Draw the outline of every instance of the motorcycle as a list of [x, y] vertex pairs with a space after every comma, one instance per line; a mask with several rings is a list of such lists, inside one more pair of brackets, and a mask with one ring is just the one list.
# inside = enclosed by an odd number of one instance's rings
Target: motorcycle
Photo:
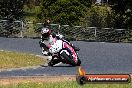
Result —
[[62, 40], [56, 40], [54, 44], [49, 45], [49, 52], [52, 57], [53, 58], [49, 61], [48, 66], [53, 66], [58, 63], [61, 62], [65, 64], [68, 64], [72, 66], [80, 66], [81, 65], [81, 61], [78, 56], [77, 52], [74, 50], [72, 46], [71, 46], [66, 42]]

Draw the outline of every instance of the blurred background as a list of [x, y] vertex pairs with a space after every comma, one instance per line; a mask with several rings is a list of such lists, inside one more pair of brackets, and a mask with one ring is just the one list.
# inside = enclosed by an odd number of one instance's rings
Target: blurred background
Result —
[[2, 0], [0, 2], [0, 36], [3, 37], [11, 37], [32, 38], [40, 38], [40, 32], [43, 25], [48, 19], [50, 22], [49, 26], [52, 29], [57, 33], [63, 34], [67, 39], [77, 41], [82, 41], [101, 42], [132, 42], [132, 22], [131, 24], [132, 18], [132, 1], [130, 0], [53, 0]]

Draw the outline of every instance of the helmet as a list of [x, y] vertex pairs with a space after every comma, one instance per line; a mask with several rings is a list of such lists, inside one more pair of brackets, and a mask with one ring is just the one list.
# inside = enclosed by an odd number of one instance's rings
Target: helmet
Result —
[[51, 30], [47, 28], [42, 28], [41, 33], [43, 38], [48, 38], [50, 36], [51, 32]]

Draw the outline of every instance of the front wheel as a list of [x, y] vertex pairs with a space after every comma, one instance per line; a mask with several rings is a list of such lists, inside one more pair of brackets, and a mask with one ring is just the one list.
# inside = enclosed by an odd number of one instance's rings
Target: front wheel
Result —
[[81, 64], [81, 60], [78, 58], [77, 66], [80, 66]]
[[76, 61], [75, 63], [72, 56], [70, 55], [68, 55], [64, 52], [63, 51], [60, 55], [62, 59], [64, 59], [66, 63], [72, 65], [73, 66], [77, 66], [77, 65]]

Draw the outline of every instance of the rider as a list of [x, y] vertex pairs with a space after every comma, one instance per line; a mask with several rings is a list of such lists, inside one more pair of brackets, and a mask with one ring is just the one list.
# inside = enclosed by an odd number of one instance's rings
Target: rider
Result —
[[64, 39], [63, 35], [59, 34], [60, 33], [57, 34], [50, 29], [49, 25], [48, 21], [46, 25], [45, 23], [44, 26], [41, 31], [41, 41], [38, 43], [40, 43], [40, 47], [44, 48], [42, 50], [42, 54], [46, 56], [49, 55], [48, 48], [49, 45], [54, 43], [54, 42], [57, 38], [58, 40], [61, 39], [61, 40], [66, 42], [72, 47], [74, 47], [72, 48], [76, 51], [77, 51], [81, 50], [79, 48], [75, 46], [71, 43]]
[[[74, 47], [72, 48], [76, 51], [79, 51], [80, 49], [75, 46], [71, 43], [63, 38], [62, 39], [62, 35], [57, 36], [59, 35], [57, 33], [57, 35], [54, 33], [51, 34], [51, 30], [47, 28], [43, 28], [41, 32], [42, 36], [41, 37], [40, 47], [47, 47], [48, 49], [48, 45], [53, 44], [54, 44], [54, 41], [57, 40], [61, 40], [68, 43], [71, 47]], [[45, 55], [49, 53], [47, 52], [43, 49], [42, 55], [43, 54]]]
[[[54, 31], [53, 33], [51, 29], [44, 24], [44, 26], [41, 31], [41, 41], [38, 43], [40, 43], [40, 47], [42, 47], [42, 54], [46, 56], [52, 55], [51, 54], [49, 51], [50, 45], [54, 45], [57, 40], [61, 40], [67, 42], [67, 44], [68, 44], [72, 47], [74, 47], [72, 48], [76, 51], [80, 50], [74, 46], [73, 45], [73, 44], [65, 40], [63, 36], [60, 34], [55, 34]], [[62, 61], [59, 60], [61, 59], [53, 59], [55, 58], [53, 54], [52, 58], [48, 64], [50, 66], [52, 66]]]
[[[48, 56], [49, 52], [48, 52], [49, 38], [49, 37], [51, 33], [51, 28], [50, 30], [49, 25], [50, 21], [48, 19], [47, 23], [46, 20], [44, 24], [43, 23], [43, 28], [41, 30], [41, 40], [39, 42], [41, 48], [42, 46], [42, 54], [46, 56]], [[52, 37], [51, 36], [51, 38], [52, 38]]]
[[52, 44], [54, 44], [54, 41], [55, 35], [51, 35], [51, 29], [50, 29], [46, 27], [44, 27], [43, 29], [42, 27], [41, 34], [41, 41], [38, 43], [40, 43], [40, 47], [42, 47], [42, 54], [46, 56], [49, 54], [48, 49], [49, 49], [49, 45]]

